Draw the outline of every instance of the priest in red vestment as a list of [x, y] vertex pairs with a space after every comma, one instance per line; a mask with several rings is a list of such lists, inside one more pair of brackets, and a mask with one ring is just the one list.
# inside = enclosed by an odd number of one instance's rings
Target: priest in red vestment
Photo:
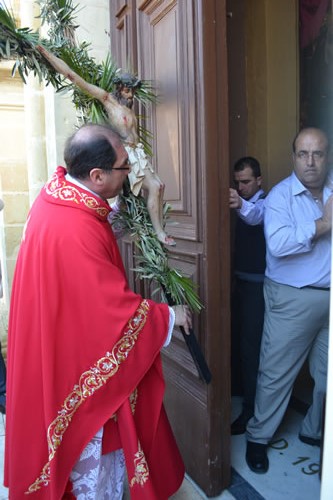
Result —
[[11, 500], [20, 500], [24, 498], [58, 500], [64, 498], [118, 498], [110, 485], [111, 468], [126, 466], [131, 500], [167, 500], [179, 487], [184, 477], [184, 467], [163, 406], [164, 382], [161, 363], [160, 350], [170, 340], [173, 324], [182, 325], [188, 333], [192, 319], [186, 306], [169, 307], [143, 298], [129, 289], [117, 244], [108, 219], [111, 209], [106, 200], [119, 194], [130, 168], [126, 152], [117, 135], [107, 126], [88, 124], [79, 129], [66, 143], [64, 156], [67, 169], [60, 167], [43, 189], [30, 210], [22, 238], [13, 283], [9, 317], [7, 405], [5, 453], [5, 481]]

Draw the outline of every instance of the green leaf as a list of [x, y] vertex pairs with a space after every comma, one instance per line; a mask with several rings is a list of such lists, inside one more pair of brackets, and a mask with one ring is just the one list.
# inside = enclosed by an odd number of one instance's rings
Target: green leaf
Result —
[[12, 69], [11, 76], [14, 77], [16, 73], [16, 71], [18, 68], [20, 64], [21, 63], [17, 60], [16, 60], [14, 65]]
[[21, 78], [26, 85], [26, 82], [22, 68], [23, 67], [19, 64], [17, 67], [19, 73]]

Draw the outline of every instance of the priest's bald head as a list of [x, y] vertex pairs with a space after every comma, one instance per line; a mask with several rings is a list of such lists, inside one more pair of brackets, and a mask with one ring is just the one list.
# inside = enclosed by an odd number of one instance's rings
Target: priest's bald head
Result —
[[89, 124], [85, 124], [79, 129], [66, 141], [64, 155], [67, 171], [71, 176], [79, 180], [91, 190], [98, 194], [103, 198], [110, 198], [116, 196], [121, 190], [124, 182], [130, 170], [127, 153], [121, 141], [119, 136], [109, 125]]

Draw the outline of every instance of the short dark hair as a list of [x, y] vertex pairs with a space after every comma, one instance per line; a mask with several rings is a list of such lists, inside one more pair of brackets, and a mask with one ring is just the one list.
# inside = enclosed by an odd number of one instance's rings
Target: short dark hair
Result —
[[249, 156], [245, 157], [243, 157], [236, 161], [234, 165], [233, 170], [234, 172], [238, 172], [243, 171], [246, 167], [250, 167], [252, 171], [254, 177], [256, 178], [261, 176], [261, 170], [259, 161], [256, 158]]
[[[117, 157], [115, 150], [107, 136], [106, 131], [113, 132], [112, 128], [106, 125], [86, 124], [72, 135], [67, 139], [64, 150], [64, 158], [68, 173], [75, 178], [84, 179], [89, 176], [90, 171], [94, 168], [101, 168], [102, 170], [111, 171]], [[80, 132], [83, 129], [91, 129], [90, 133], [84, 134], [84, 138]]]

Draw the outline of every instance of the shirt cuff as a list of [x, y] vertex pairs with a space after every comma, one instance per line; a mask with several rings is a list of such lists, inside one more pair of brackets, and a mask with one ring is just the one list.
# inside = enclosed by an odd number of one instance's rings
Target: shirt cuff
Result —
[[173, 330], [175, 321], [175, 314], [174, 310], [170, 307], [169, 308], [169, 324], [167, 337], [163, 347], [167, 347], [171, 341], [172, 335]]
[[241, 208], [237, 209], [237, 213], [242, 216], [245, 217], [251, 212], [254, 206], [254, 203], [248, 201], [242, 198], [242, 204]]

